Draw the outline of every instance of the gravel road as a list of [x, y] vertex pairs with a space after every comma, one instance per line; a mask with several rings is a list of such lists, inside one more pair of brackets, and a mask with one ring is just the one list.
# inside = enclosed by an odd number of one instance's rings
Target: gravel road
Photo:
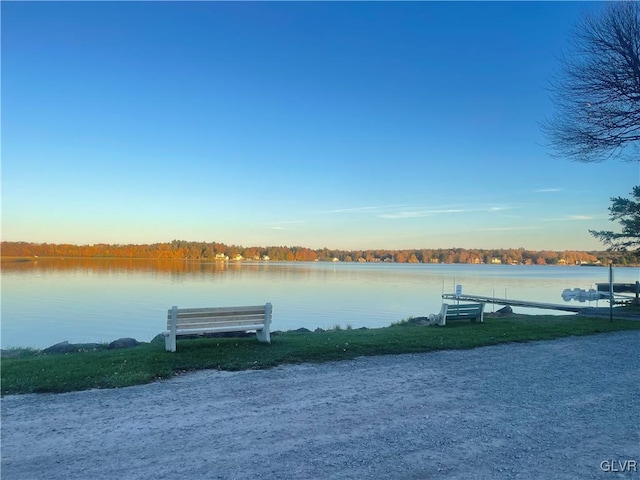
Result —
[[269, 370], [228, 373], [215, 371], [199, 372], [144, 386], [60, 394], [9, 396], [2, 399], [2, 480], [88, 479], [379, 479], [599, 479], [640, 478], [640, 332], [620, 332], [593, 336], [424, 354], [359, 358], [352, 361], [279, 367]]

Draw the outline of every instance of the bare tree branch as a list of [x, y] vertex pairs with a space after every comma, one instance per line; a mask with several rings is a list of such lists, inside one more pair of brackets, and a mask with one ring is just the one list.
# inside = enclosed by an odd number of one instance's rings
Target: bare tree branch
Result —
[[600, 17], [586, 16], [578, 28], [574, 40], [572, 51], [561, 59], [562, 75], [551, 82], [552, 97], [557, 108], [555, 115], [541, 123], [542, 129], [549, 139], [555, 156], [564, 157], [583, 162], [599, 162], [613, 158], [640, 162], [640, 4], [634, 1], [609, 2]]

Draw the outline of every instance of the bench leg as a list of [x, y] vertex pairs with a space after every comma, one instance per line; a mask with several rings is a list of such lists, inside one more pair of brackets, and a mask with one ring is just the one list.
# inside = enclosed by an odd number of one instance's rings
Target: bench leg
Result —
[[265, 328], [266, 329], [258, 330], [257, 329], [256, 334], [258, 341], [266, 343], [271, 343], [270, 340], [270, 334], [269, 329]]
[[270, 327], [272, 315], [272, 303], [266, 303], [265, 307], [264, 328], [256, 331], [256, 334], [258, 341], [271, 344], [270, 337]]
[[446, 315], [448, 308], [448, 304], [444, 303], [443, 302], [439, 316], [439, 320], [438, 325], [443, 326], [446, 324]]
[[167, 351], [175, 352], [176, 350], [177, 324], [177, 320], [178, 310], [177, 306], [173, 306], [171, 312], [170, 328], [169, 329], [168, 335], [165, 339], [165, 347]]
[[170, 333], [167, 335], [165, 335], [165, 349], [166, 351], [175, 352], [176, 350], [176, 336]]

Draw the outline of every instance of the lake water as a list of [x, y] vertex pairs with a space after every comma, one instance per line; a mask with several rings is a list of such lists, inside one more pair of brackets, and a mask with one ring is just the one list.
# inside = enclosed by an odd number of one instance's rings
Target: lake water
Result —
[[[167, 310], [173, 305], [184, 307], [253, 305], [271, 302], [274, 309], [272, 326], [274, 330], [329, 328], [335, 325], [358, 327], [381, 327], [409, 317], [423, 316], [440, 311], [442, 293], [453, 293], [457, 283], [462, 285], [463, 293], [562, 304], [561, 292], [566, 288], [595, 288], [595, 283], [608, 282], [608, 269], [598, 267], [410, 264], [314, 263], [214, 263], [161, 260], [99, 259], [41, 259], [37, 261], [2, 263], [1, 346], [43, 348], [64, 340], [74, 343], [108, 342], [121, 337], [131, 337], [147, 342], [165, 328]], [[616, 268], [614, 281], [631, 283], [640, 279], [640, 268]], [[517, 313], [542, 313], [534, 309], [513, 307]], [[608, 301], [601, 300], [583, 305], [608, 306]], [[491, 312], [501, 306], [488, 304], [485, 311]], [[544, 310], [546, 314], [563, 312]]]

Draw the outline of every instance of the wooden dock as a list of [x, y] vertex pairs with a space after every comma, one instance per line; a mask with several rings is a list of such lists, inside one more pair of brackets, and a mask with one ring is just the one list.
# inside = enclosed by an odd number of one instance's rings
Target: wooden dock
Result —
[[578, 313], [589, 307], [583, 306], [575, 306], [535, 302], [523, 300], [509, 299], [465, 294], [457, 296], [454, 294], [442, 294], [442, 298], [451, 300], [468, 301], [482, 303], [490, 303], [504, 305], [555, 310]]

